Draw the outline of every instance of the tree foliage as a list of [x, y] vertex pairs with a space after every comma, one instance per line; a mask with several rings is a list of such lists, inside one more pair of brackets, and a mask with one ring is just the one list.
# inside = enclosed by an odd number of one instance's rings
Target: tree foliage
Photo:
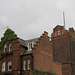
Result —
[[0, 47], [2, 47], [3, 43], [9, 40], [12, 40], [17, 38], [17, 36], [13, 30], [9, 29], [8, 28], [5, 32], [3, 37], [1, 37]]

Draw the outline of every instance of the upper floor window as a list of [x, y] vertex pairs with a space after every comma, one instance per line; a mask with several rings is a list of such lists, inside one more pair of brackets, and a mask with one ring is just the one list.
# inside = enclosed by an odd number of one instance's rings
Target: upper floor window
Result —
[[55, 37], [56, 35], [56, 30], [54, 33]]
[[4, 47], [4, 52], [5, 52], [7, 48], [7, 44], [5, 44]]
[[61, 31], [62, 35], [63, 33], [63, 28]]
[[60, 33], [60, 30], [57, 30], [57, 34], [59, 37]]
[[2, 62], [2, 71], [5, 71], [5, 62]]
[[30, 70], [30, 59], [28, 59], [27, 64], [27, 69]]
[[29, 42], [28, 45], [28, 50], [31, 50], [34, 46], [34, 42]]
[[9, 51], [13, 50], [12, 49], [12, 43], [10, 43], [9, 46]]
[[11, 71], [12, 69], [12, 61], [8, 61], [8, 71]]
[[23, 69], [26, 70], [26, 60], [24, 60], [23, 63]]

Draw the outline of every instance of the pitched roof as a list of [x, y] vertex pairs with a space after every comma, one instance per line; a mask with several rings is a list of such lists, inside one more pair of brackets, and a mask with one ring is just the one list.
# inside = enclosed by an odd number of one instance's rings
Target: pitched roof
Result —
[[[20, 54], [23, 55], [27, 55], [32, 53], [32, 50], [25, 50]], [[34, 42], [36, 43], [36, 41], [37, 43], [39, 38], [33, 38], [35, 39], [26, 40], [25, 43]]]
[[64, 28], [64, 26], [58, 25], [52, 30], [60, 29]]
[[20, 54], [23, 55], [27, 55], [32, 54], [32, 50], [25, 50]]
[[20, 38], [18, 38], [18, 40], [21, 46], [26, 47], [27, 49], [26, 41]]
[[26, 43], [33, 42], [37, 42], [39, 38], [33, 38], [35, 39], [26, 40]]

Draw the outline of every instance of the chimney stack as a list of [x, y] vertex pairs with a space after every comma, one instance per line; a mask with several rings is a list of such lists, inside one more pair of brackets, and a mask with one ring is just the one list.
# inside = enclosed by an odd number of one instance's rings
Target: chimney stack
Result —
[[73, 37], [74, 33], [74, 29], [73, 28], [69, 28], [70, 33]]
[[44, 35], [48, 36], [48, 32], [44, 31]]

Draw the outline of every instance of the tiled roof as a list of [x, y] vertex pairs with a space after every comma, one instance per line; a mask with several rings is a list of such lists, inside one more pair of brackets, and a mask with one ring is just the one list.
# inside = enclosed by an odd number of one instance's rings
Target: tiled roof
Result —
[[27, 50], [23, 52], [22, 51], [21, 55], [25, 55], [32, 54], [32, 50]]
[[20, 44], [21, 45], [25, 47], [27, 47], [25, 40], [19, 38], [18, 40]]

